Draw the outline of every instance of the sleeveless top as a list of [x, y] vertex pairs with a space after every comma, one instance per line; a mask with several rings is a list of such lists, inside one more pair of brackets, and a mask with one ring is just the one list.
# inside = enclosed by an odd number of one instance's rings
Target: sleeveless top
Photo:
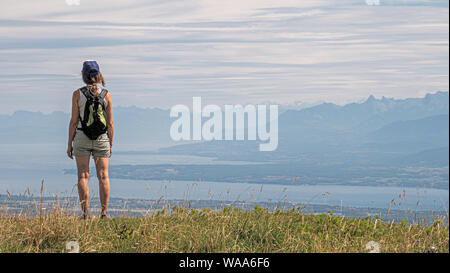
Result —
[[[83, 93], [83, 92], [80, 91], [81, 88], [77, 90], [79, 90], [80, 96], [78, 102], [78, 106], [79, 112], [81, 119], [84, 119], [85, 103], [86, 105], [87, 99]], [[77, 129], [78, 128], [82, 128], [81, 121], [79, 120]], [[108, 102], [105, 97], [105, 104], [106, 108], [105, 111], [108, 107]], [[108, 115], [105, 115], [106, 120], [108, 123]], [[102, 88], [98, 87], [100, 88], [100, 92], [98, 93], [99, 95], [102, 90]]]

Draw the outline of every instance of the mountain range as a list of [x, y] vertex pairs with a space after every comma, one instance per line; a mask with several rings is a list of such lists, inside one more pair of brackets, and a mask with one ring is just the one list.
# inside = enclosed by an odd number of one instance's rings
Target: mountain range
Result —
[[[116, 154], [141, 153], [172, 155], [189, 155], [213, 157], [217, 160], [259, 163], [251, 165], [245, 163], [238, 165], [193, 165], [189, 163], [175, 166], [167, 165], [111, 166], [111, 176], [133, 179], [201, 179], [215, 181], [262, 183], [290, 183], [286, 176], [299, 177], [303, 183], [324, 183], [345, 184], [427, 186], [448, 189], [449, 173], [449, 92], [438, 92], [421, 98], [398, 99], [386, 98], [377, 99], [371, 95], [366, 101], [341, 106], [330, 103], [324, 103], [307, 108], [281, 110], [279, 116], [279, 144], [277, 150], [272, 152], [260, 152], [258, 148], [259, 141], [241, 141], [175, 142], [170, 139], [170, 126], [175, 119], [169, 116], [170, 111], [156, 108], [148, 109], [133, 107], [114, 107], [115, 141]], [[4, 144], [17, 144], [66, 143], [69, 114], [61, 112], [46, 114], [36, 112], [18, 111], [11, 115], [0, 115], [0, 142]]]
[[298, 110], [288, 110], [279, 115], [279, 142], [278, 149], [273, 152], [259, 152], [257, 148], [257, 142], [247, 141], [214, 141], [203, 143], [180, 145], [161, 149], [161, 152], [175, 154], [188, 154], [214, 156], [221, 159], [232, 160], [269, 161], [271, 162], [288, 161], [315, 162], [320, 165], [330, 161], [351, 162], [356, 165], [366, 161], [373, 163], [382, 162], [388, 159], [437, 148], [448, 147], [449, 137], [449, 92], [438, 92], [434, 94], [427, 94], [424, 98], [394, 99], [383, 98], [375, 99], [372, 95], [364, 103], [353, 103], [342, 106], [329, 103], [325, 103], [309, 108]]

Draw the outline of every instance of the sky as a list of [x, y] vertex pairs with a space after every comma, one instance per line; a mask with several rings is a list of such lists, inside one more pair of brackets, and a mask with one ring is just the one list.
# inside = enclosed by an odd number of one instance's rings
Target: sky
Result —
[[399, 98], [414, 97], [449, 89], [449, 1], [379, 0], [311, 0], [155, 0], [95, 0], [0, 0], [0, 114], [10, 114], [17, 110], [40, 111], [46, 113], [57, 111], [70, 112], [71, 93], [82, 85], [80, 72], [83, 59], [98, 60], [114, 105], [128, 106], [169, 108], [177, 104], [192, 106], [192, 96], [201, 96], [203, 104], [245, 104], [249, 103], [306, 104], [324, 101], [342, 104], [366, 99], [369, 95]]

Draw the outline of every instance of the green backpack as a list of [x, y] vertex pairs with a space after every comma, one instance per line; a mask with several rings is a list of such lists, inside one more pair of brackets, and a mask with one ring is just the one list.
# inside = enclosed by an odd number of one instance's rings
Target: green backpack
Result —
[[88, 138], [92, 140], [96, 140], [99, 136], [107, 132], [108, 128], [106, 120], [106, 101], [105, 97], [108, 92], [106, 89], [102, 89], [101, 93], [97, 96], [93, 96], [89, 90], [85, 87], [79, 89], [87, 99], [84, 109], [83, 120], [79, 114], [79, 118], [81, 122], [82, 128], [77, 128], [83, 131]]

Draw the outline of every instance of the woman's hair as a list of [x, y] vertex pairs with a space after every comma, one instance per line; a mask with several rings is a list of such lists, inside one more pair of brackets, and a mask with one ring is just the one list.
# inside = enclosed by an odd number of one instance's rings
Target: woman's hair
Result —
[[102, 84], [102, 86], [105, 86], [105, 82], [103, 77], [101, 73], [99, 72], [98, 74], [94, 76], [90, 76], [82, 73], [82, 77], [85, 84], [87, 85]]

